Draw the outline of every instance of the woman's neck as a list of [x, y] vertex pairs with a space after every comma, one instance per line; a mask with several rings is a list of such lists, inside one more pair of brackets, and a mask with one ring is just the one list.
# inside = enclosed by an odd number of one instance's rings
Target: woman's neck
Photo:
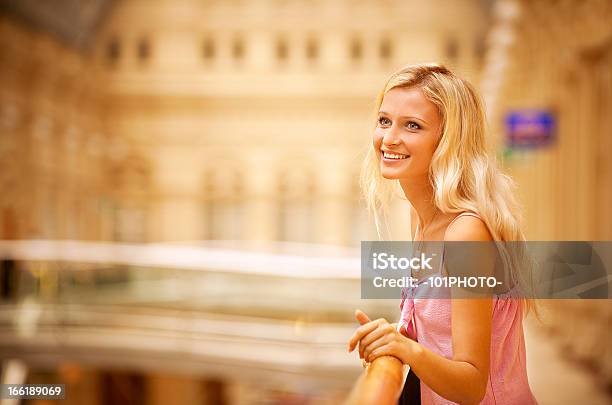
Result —
[[419, 229], [423, 229], [429, 225], [436, 214], [437, 209], [433, 201], [433, 189], [427, 177], [416, 179], [400, 179], [399, 181], [405, 196], [409, 200], [417, 215]]

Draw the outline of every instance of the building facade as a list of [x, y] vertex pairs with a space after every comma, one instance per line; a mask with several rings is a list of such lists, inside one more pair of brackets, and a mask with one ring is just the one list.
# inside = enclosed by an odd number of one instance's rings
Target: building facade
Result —
[[[444, 61], [477, 82], [486, 25], [486, 12], [477, 1], [405, 3], [393, 1], [324, 2], [314, 1], [132, 1], [117, 2], [109, 11], [86, 52], [71, 51], [36, 33], [21, 34], [12, 20], [4, 19], [6, 48], [16, 48], [5, 56], [15, 65], [29, 66], [39, 61], [41, 73], [24, 73], [22, 85], [3, 73], [3, 79], [14, 83], [12, 89], [5, 88], [5, 115], [19, 114], [21, 137], [2, 136], [8, 142], [28, 142], [34, 154], [47, 153], [68, 176], [93, 176], [90, 166], [99, 177], [85, 177], [79, 186], [58, 175], [50, 175], [58, 185], [49, 191], [37, 179], [22, 183], [14, 198], [39, 202], [40, 208], [7, 202], [5, 223], [19, 221], [17, 237], [101, 239], [129, 242], [195, 240], [236, 240], [285, 241], [356, 246], [360, 240], [377, 238], [371, 221], [362, 208], [358, 186], [358, 172], [371, 136], [373, 101], [390, 73], [404, 64], [425, 61]], [[11, 103], [11, 98], [40, 99], [23, 91], [23, 86], [36, 88], [51, 87], [48, 104], [71, 103], [72, 114], [55, 111], [43, 114], [42, 106]], [[392, 224], [398, 238], [408, 238], [409, 220], [406, 205], [398, 201]], [[61, 137], [68, 149], [58, 149], [52, 141], [37, 140], [33, 132], [36, 124], [53, 137]], [[47, 42], [48, 53], [18, 53], [38, 42]], [[48, 77], [63, 74], [72, 87], [87, 85], [87, 90], [72, 90]], [[67, 58], [79, 62], [80, 72], [63, 73]], [[90, 152], [104, 156], [103, 164], [87, 157]], [[58, 188], [66, 190], [64, 199], [43, 193], [59, 193]], [[57, 204], [57, 214], [49, 213], [49, 204]], [[90, 117], [87, 127], [74, 120], [83, 120]], [[40, 197], [28, 193], [33, 186]]]

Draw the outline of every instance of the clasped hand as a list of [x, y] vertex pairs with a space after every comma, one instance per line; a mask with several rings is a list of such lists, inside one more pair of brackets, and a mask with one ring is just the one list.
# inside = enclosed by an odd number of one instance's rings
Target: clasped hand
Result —
[[397, 331], [395, 324], [391, 324], [383, 318], [371, 321], [367, 315], [360, 310], [356, 310], [355, 316], [361, 325], [354, 333], [351, 337], [348, 343], [348, 351], [352, 352], [358, 344], [360, 358], [370, 363], [375, 359], [382, 356], [393, 356], [399, 359], [402, 363], [407, 364], [410, 356], [411, 344], [414, 342]]

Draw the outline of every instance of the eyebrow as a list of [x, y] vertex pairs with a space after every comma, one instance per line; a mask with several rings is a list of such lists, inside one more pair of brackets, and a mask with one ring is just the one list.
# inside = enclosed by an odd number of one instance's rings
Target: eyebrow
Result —
[[[415, 119], [421, 121], [426, 124], [429, 125], [429, 123], [425, 120], [421, 118], [413, 116], [402, 116], [398, 118], [404, 119], [402, 118]], [[390, 114], [384, 111], [380, 110], [379, 113], [379, 114], [383, 114], [389, 116]]]

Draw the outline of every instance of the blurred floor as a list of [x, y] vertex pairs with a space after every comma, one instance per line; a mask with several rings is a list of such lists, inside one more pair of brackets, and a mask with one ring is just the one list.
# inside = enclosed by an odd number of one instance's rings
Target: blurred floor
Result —
[[594, 375], [586, 369], [564, 357], [561, 349], [555, 340], [540, 326], [530, 317], [525, 324], [528, 375], [532, 391], [541, 405], [552, 404], [558, 405], [588, 403], [594, 405], [600, 404], [605, 405], [612, 403], [612, 399], [602, 388], [597, 386]]

